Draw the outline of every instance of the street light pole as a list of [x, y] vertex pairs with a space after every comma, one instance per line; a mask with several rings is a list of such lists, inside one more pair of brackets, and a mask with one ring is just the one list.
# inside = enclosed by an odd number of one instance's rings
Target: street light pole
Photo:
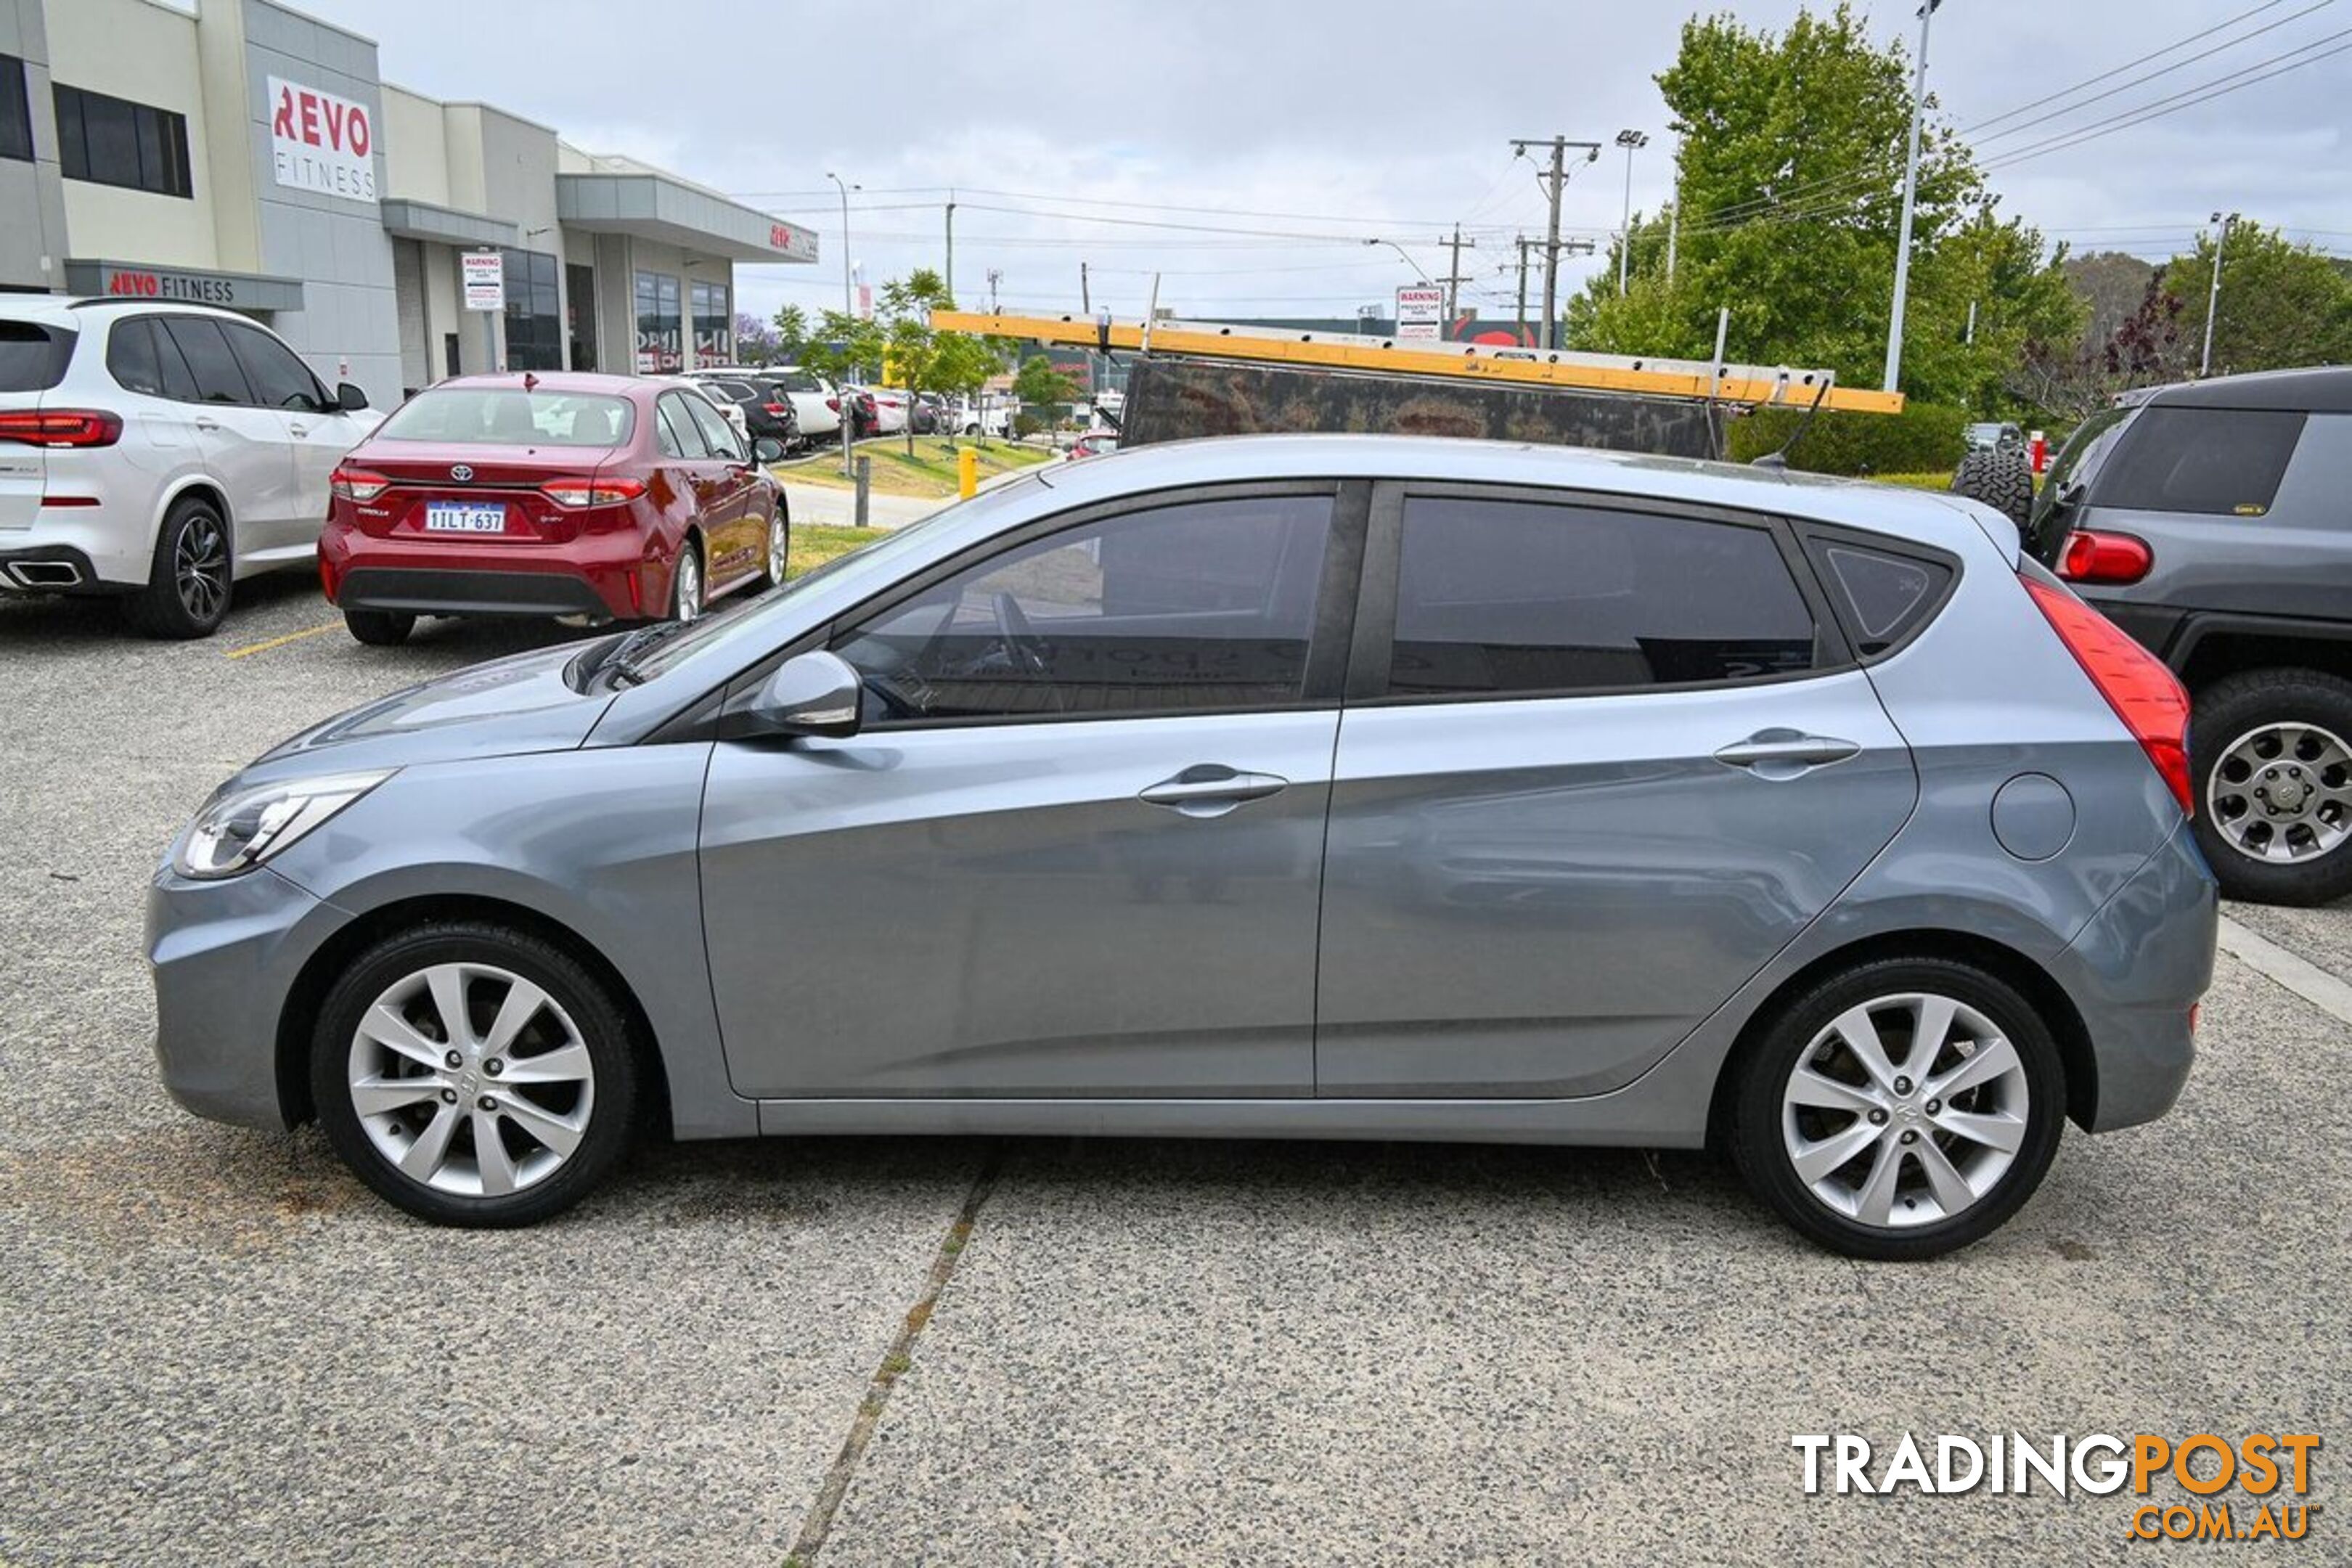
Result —
[[2211, 215], [2211, 221], [2217, 225], [2213, 267], [2209, 293], [2209, 307], [2204, 329], [2200, 374], [2200, 379], [2210, 375], [2221, 285], [2223, 254], [2229, 231], [2240, 216], [2234, 212], [2224, 214], [2217, 211]]
[[851, 287], [849, 212], [848, 195], [851, 190], [863, 189], [859, 185], [844, 183], [836, 173], [828, 172], [826, 177], [834, 182], [840, 190], [843, 220], [842, 256], [844, 295], [844, 316], [855, 315]]
[[1623, 209], [1621, 232], [1620, 264], [1620, 293], [1622, 298], [1629, 292], [1629, 268], [1631, 241], [1630, 209], [1633, 153], [1647, 143], [1647, 134], [1630, 128], [1618, 132], [1615, 143], [1625, 150], [1626, 155]]
[[1423, 282], [1434, 287], [1438, 286], [1436, 282], [1409, 252], [1396, 242], [1381, 237], [1366, 238], [1362, 243], [1367, 246], [1386, 246], [1392, 249], [1412, 267]]
[[1921, 26], [1909, 134], [1888, 343], [1883, 382], [1885, 391], [1897, 391], [1907, 294], [1907, 279], [1916, 202], [1916, 184], [1920, 150], [1930, 21], [1941, 0], [1924, 0], [1917, 14]]

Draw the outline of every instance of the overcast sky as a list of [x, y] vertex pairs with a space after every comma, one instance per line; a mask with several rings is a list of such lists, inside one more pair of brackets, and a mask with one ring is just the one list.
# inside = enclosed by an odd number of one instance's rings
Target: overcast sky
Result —
[[[992, 268], [1005, 307], [1076, 310], [1084, 259], [1097, 304], [1139, 314], [1158, 269], [1161, 304], [1184, 316], [1350, 314], [1415, 274], [1375, 237], [1401, 243], [1431, 275], [1445, 271], [1439, 234], [1459, 219], [1479, 245], [1464, 261], [1483, 315], [1513, 312], [1512, 233], [1540, 233], [1545, 201], [1513, 137], [1611, 141], [1625, 127], [1651, 133], [1631, 171], [1633, 206], [1654, 206], [1669, 189], [1671, 138], [1654, 76], [1671, 62], [1687, 5], [1651, 0], [1489, 0], [1475, 8], [1406, 0], [1092, 0], [814, 5], [709, 0], [290, 0], [379, 41], [383, 78], [440, 99], [480, 99], [544, 122], [588, 150], [636, 156], [819, 229], [824, 259], [815, 267], [739, 267], [740, 305], [764, 314], [789, 300], [814, 309], [840, 302], [842, 217], [828, 170], [853, 183], [850, 253], [875, 282], [941, 259], [944, 187], [957, 188], [955, 282], [965, 303], [985, 302]], [[2296, 0], [1947, 0], [1934, 19], [1929, 86], [1951, 122], [1974, 127], [2226, 22], [2209, 37], [1992, 125], [1973, 138], [2004, 205], [2080, 251], [2117, 247], [2158, 258], [2184, 247], [2215, 207], [2241, 210], [2340, 254], [2352, 254], [2352, 52], [2344, 52], [2126, 130], [1998, 167], [2000, 157], [2245, 70], [2255, 75], [2352, 42], [2352, 3]], [[1562, 223], [1598, 237], [1620, 221], [1627, 165], [1614, 146], [1571, 179]], [[1916, 0], [1864, 6], [1875, 34], [1916, 39]], [[1794, 0], [1738, 0], [1743, 21], [1779, 28], [1800, 9]], [[2052, 119], [2081, 96], [2113, 94]]]

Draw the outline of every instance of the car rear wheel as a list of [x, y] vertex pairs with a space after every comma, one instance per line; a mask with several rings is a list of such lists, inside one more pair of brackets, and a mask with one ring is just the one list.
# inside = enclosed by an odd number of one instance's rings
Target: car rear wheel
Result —
[[374, 646], [396, 646], [404, 642], [413, 630], [417, 616], [409, 613], [348, 609], [343, 612], [347, 628], [352, 637], [361, 643]]
[[752, 585], [754, 592], [761, 591], [785, 582], [789, 554], [789, 518], [786, 503], [780, 498], [769, 519], [764, 549], [762, 573]]
[[637, 1069], [615, 999], [572, 957], [536, 937], [491, 923], [434, 923], [390, 938], [363, 952], [327, 995], [313, 1038], [310, 1082], [321, 1125], [337, 1153], [373, 1191], [409, 1213], [439, 1224], [489, 1227], [531, 1224], [571, 1205], [600, 1182], [628, 1145], [636, 1108]]
[[668, 618], [681, 622], [690, 622], [698, 618], [703, 608], [703, 586], [701, 559], [698, 542], [690, 537], [680, 552], [674, 568]]
[[1743, 1061], [1735, 1090], [1732, 1151], [1753, 1192], [1801, 1234], [1846, 1256], [1892, 1261], [1934, 1258], [1969, 1245], [2003, 1224], [2039, 1186], [2057, 1146], [2066, 1099], [2063, 1065], [2050, 1030], [2017, 990], [1989, 972], [1946, 959], [1874, 961], [1815, 985], [1786, 1006]]
[[2352, 894], [2352, 682], [2312, 669], [2273, 669], [2242, 672], [2200, 689], [2193, 701], [2190, 750], [2200, 791], [2193, 828], [2224, 894], [2236, 900], [2314, 906]]
[[230, 602], [232, 579], [231, 541], [226, 521], [210, 501], [192, 497], [174, 504], [159, 529], [147, 585], [121, 601], [124, 618], [136, 630], [151, 637], [184, 639], [210, 636], [224, 619]]

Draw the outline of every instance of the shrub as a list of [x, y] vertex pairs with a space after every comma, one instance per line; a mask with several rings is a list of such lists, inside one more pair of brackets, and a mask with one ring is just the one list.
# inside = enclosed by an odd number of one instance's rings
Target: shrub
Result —
[[[1820, 412], [1788, 459], [1792, 469], [1843, 475], [1949, 471], [1959, 457], [1969, 414], [1963, 408], [1912, 402], [1898, 415]], [[1727, 454], [1732, 461], [1744, 462], [1780, 447], [1806, 417], [1801, 408], [1762, 409], [1730, 423], [1727, 439]]]

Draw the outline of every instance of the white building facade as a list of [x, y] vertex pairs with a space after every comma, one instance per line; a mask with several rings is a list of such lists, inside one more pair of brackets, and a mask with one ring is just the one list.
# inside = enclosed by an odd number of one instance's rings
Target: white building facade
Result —
[[[488, 104], [442, 101], [381, 81], [374, 42], [268, 0], [204, 0], [192, 11], [150, 0], [0, 0], [0, 289], [182, 299], [230, 306], [268, 322], [327, 381], [353, 380], [382, 407], [441, 377], [488, 369], [677, 370], [731, 358], [736, 263], [815, 263], [815, 236], [661, 170], [566, 145], [553, 130]], [[462, 251], [496, 257], [503, 309], [467, 310], [460, 281]]]

